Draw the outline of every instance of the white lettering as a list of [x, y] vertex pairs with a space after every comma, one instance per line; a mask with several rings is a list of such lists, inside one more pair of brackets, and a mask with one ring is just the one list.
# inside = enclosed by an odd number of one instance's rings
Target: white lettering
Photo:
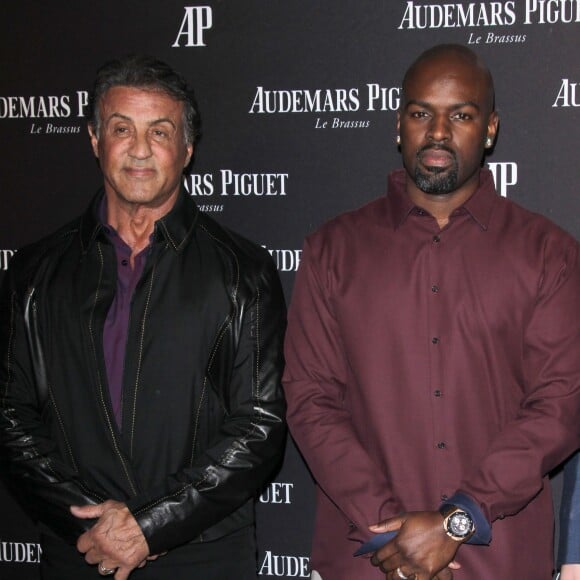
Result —
[[518, 168], [516, 162], [496, 162], [487, 164], [493, 176], [496, 188], [502, 197], [507, 197], [507, 191], [509, 186], [517, 185], [518, 179]]
[[368, 90], [368, 102], [367, 111], [374, 111], [376, 106], [378, 106], [380, 111], [394, 111], [398, 110], [400, 103], [400, 99], [401, 87], [390, 87], [392, 88], [381, 87], [375, 83], [367, 84]]
[[9, 563], [30, 563], [39, 564], [42, 552], [40, 544], [31, 543], [9, 542], [0, 542], [0, 562]]
[[358, 111], [360, 104], [357, 88], [346, 89], [286, 90], [266, 90], [262, 87], [258, 86], [248, 113], [272, 114], [277, 113], [340, 112], [347, 112]]
[[526, 0], [524, 24], [530, 24], [534, 23], [541, 24], [569, 23], [580, 23], [580, 0]]
[[[281, 504], [291, 504], [291, 492], [294, 486], [294, 483], [288, 483], [272, 482], [259, 497], [259, 501], [262, 503]], [[271, 255], [272, 251], [269, 250]]]
[[47, 123], [45, 129], [45, 134], [76, 134], [80, 133], [80, 126], [66, 126], [54, 125], [51, 123]]
[[213, 24], [212, 8], [209, 6], [197, 6], [193, 7], [185, 7], [185, 14], [176, 38], [172, 47], [180, 47], [180, 38], [185, 35], [186, 42], [185, 47], [195, 47], [206, 46], [203, 36], [205, 31], [211, 28]]
[[5, 249], [4, 250], [0, 250], [0, 271], [6, 271], [8, 268], [8, 264], [10, 260], [15, 253], [15, 250]]
[[214, 193], [213, 176], [212, 174], [191, 174], [184, 177], [184, 186], [187, 192], [192, 196], [210, 196]]
[[0, 97], [0, 119], [7, 118], [11, 119], [26, 118], [65, 118], [70, 117], [71, 113], [70, 96], [66, 95], [57, 96], [51, 95], [49, 96], [18, 96]]
[[580, 107], [580, 102], [576, 102], [576, 89], [580, 84], [580, 83], [570, 83], [569, 79], [563, 79], [557, 96], [552, 106], [553, 107]]
[[259, 575], [266, 576], [281, 576], [307, 578], [310, 576], [309, 569], [309, 557], [302, 557], [279, 555], [274, 555], [271, 551], [266, 551], [265, 556], [260, 566]]
[[258, 174], [242, 173], [235, 173], [228, 169], [221, 169], [221, 195], [248, 196], [252, 195], [259, 196], [286, 196], [286, 184], [289, 174], [285, 173], [262, 173]]
[[89, 97], [88, 95], [88, 91], [77, 91], [78, 117], [85, 117], [85, 111], [88, 106]]
[[404, 14], [397, 29], [430, 29], [484, 26], [508, 26], [516, 23], [515, 0], [505, 2], [471, 2], [466, 5], [462, 3], [453, 4], [449, 3], [442, 4], [438, 3], [417, 5], [412, 1], [407, 2]]

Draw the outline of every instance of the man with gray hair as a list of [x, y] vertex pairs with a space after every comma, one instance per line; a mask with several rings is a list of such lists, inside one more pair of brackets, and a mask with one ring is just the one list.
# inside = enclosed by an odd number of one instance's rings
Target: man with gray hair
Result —
[[89, 134], [105, 183], [84, 214], [39, 243], [21, 249], [11, 263], [0, 304], [0, 433], [1, 471], [9, 487], [40, 527], [42, 549], [41, 574], [45, 579], [72, 580], [111, 575], [116, 579], [256, 579], [253, 498], [277, 467], [283, 450], [285, 406], [280, 385], [285, 308], [282, 290], [274, 264], [265, 250], [223, 227], [201, 212], [182, 187], [182, 173], [190, 162], [199, 133], [198, 107], [184, 79], [166, 64], [149, 57], [133, 56], [107, 64], [99, 70], [93, 93]]

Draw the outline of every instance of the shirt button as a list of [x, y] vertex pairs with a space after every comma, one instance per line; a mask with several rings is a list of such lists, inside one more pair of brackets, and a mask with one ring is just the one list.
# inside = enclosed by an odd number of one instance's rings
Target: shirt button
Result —
[[446, 447], [446, 443], [444, 442], [441, 442], [437, 443], [437, 448], [440, 449], [445, 449]]
[[439, 243], [441, 239], [439, 235], [434, 235], [432, 239], [434, 243]]
[[434, 392], [434, 396], [439, 398], [442, 397], [442, 391], [438, 389], [437, 388]]
[[433, 285], [431, 289], [432, 292], [434, 293], [438, 293], [439, 291], [439, 287], [437, 285]]
[[441, 340], [437, 337], [433, 337], [432, 339], [432, 343], [434, 344], [438, 344], [440, 341]]
[[127, 259], [123, 259], [122, 258], [121, 263], [123, 266], [127, 266], [128, 265], [128, 261]]

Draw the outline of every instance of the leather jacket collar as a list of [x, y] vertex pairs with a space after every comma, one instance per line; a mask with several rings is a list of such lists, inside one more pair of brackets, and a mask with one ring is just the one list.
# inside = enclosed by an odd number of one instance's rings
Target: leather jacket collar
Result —
[[[195, 228], [197, 223], [199, 212], [196, 204], [186, 191], [182, 188], [172, 209], [155, 223], [153, 238], [154, 242], [164, 240], [178, 253]], [[86, 253], [94, 242], [102, 233], [103, 226], [99, 217], [99, 210], [105, 191], [101, 188], [93, 198], [89, 206], [80, 219], [80, 238], [83, 253]]]

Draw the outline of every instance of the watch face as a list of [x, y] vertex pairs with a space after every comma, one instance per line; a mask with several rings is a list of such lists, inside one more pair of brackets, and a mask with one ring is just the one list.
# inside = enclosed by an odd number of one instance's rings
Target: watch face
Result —
[[449, 532], [455, 536], [460, 537], [465, 537], [471, 533], [474, 525], [472, 520], [468, 514], [462, 511], [458, 511], [449, 518], [448, 524], [448, 528]]

